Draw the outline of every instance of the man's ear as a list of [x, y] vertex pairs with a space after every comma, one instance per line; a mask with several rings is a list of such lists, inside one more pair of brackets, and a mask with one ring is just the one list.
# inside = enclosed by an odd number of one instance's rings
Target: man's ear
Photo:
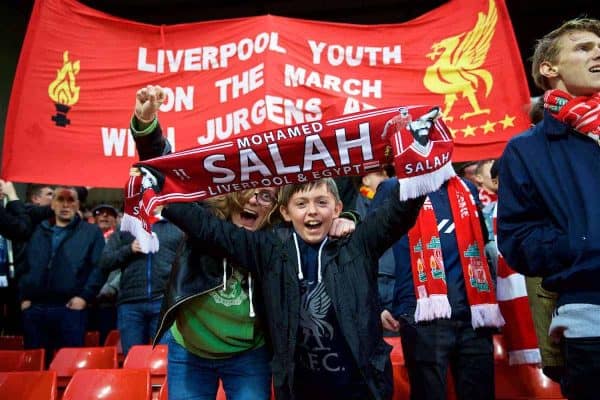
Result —
[[286, 222], [291, 222], [291, 217], [288, 212], [287, 207], [283, 205], [281, 205], [279, 210], [281, 215]]
[[556, 78], [558, 75], [558, 68], [548, 61], [544, 61], [540, 64], [539, 69], [539, 71], [541, 75], [547, 78]]

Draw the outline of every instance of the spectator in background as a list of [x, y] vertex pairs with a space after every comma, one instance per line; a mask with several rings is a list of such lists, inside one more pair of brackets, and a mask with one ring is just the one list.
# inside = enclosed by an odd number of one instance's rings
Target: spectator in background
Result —
[[477, 161], [469, 161], [471, 162], [466, 162], [461, 165], [457, 168], [457, 174], [461, 177], [473, 183], [479, 189], [480, 187], [478, 183], [475, 178], [475, 172], [477, 165]]
[[479, 199], [483, 208], [484, 208], [489, 204], [497, 201], [497, 182], [495, 183], [491, 177], [490, 170], [495, 160], [493, 159], [485, 159], [477, 162], [475, 170], [474, 179], [479, 189]]
[[[90, 310], [90, 318], [89, 329], [99, 331], [100, 335], [100, 343], [104, 343], [106, 337], [110, 331], [117, 328], [117, 311], [116, 304], [121, 274], [121, 270], [114, 270], [109, 274], [96, 299]], [[102, 231], [105, 241], [112, 235], [117, 227], [117, 219], [118, 213], [117, 209], [110, 205], [106, 204], [100, 204], [91, 211], [93, 221]]]
[[152, 225], [152, 230], [157, 236], [160, 244], [158, 252], [146, 254], [142, 253], [139, 242], [128, 232], [116, 230], [109, 238], [100, 262], [104, 274], [120, 270], [121, 274], [117, 300], [117, 324], [120, 334], [123, 352], [126, 356], [132, 345], [149, 344], [156, 333], [158, 328], [161, 307], [167, 282], [179, 245], [184, 237], [182, 232], [174, 225], [165, 219], [161, 219]]
[[354, 208], [354, 211], [356, 211], [362, 219], [368, 214], [370, 204], [375, 195], [377, 188], [381, 182], [388, 178], [388, 174], [386, 170], [382, 169], [377, 171], [371, 172], [361, 177], [357, 177], [360, 179], [360, 185], [358, 185], [358, 194]]
[[71, 187], [57, 187], [54, 193], [51, 206], [55, 214], [54, 222], [44, 221], [35, 229], [26, 248], [25, 269], [19, 283], [21, 306], [24, 330], [25, 348], [45, 348], [48, 362], [59, 347], [72, 347], [83, 346], [87, 323], [87, 305], [94, 300], [103, 282], [102, 272], [98, 267], [98, 262], [105, 243], [99, 228], [84, 221], [78, 216], [79, 202], [76, 190]]
[[565, 360], [565, 372], [561, 380], [562, 392], [570, 399], [598, 399], [597, 381], [600, 374], [600, 218], [600, 177], [598, 173], [600, 122], [600, 20], [583, 18], [568, 21], [539, 40], [532, 59], [532, 74], [537, 85], [545, 91], [543, 121], [509, 141], [502, 156], [499, 177], [498, 235], [500, 251], [515, 270], [526, 275], [543, 277], [542, 288], [558, 293], [558, 297], [549, 332], [554, 339], [562, 341]]
[[[380, 313], [384, 329], [400, 332], [403, 350], [411, 387], [411, 400], [441, 400], [446, 398], [447, 372], [449, 367], [454, 378], [457, 398], [463, 400], [494, 399], [494, 364], [492, 335], [504, 322], [496, 302], [491, 272], [487, 264], [484, 250], [488, 237], [484, 224], [478, 210], [478, 198], [476, 188], [465, 180], [455, 176], [438, 190], [429, 194], [415, 225], [404, 237], [393, 245], [396, 281], [392, 307]], [[395, 180], [381, 182], [372, 206], [374, 211], [382, 204], [381, 200], [399, 183]]]
[[44, 184], [29, 184], [27, 191], [26, 196], [30, 203], [35, 205], [42, 206], [50, 206], [53, 197], [54, 189], [52, 186]]

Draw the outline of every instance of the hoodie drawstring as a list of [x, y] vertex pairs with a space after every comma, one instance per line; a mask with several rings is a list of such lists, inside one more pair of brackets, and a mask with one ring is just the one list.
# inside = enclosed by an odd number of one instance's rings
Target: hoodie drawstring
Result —
[[227, 286], [227, 262], [226, 258], [223, 258], [222, 264], [223, 266], [223, 286], [222, 291], [225, 291]]
[[252, 276], [250, 272], [248, 275], [248, 283], [249, 303], [249, 307], [250, 307], [249, 311], [249, 315], [251, 318], [255, 317], [255, 313], [253, 305], [253, 293], [252, 280]]
[[322, 262], [321, 257], [322, 251], [324, 246], [327, 241], [327, 237], [326, 237], [321, 244], [319, 248], [318, 255], [318, 282], [320, 283], [322, 280], [322, 276], [321, 272], [322, 268]]
[[301, 266], [301, 256], [298, 242], [296, 233], [294, 231], [293, 235], [297, 256], [298, 276], [299, 281], [304, 279]]

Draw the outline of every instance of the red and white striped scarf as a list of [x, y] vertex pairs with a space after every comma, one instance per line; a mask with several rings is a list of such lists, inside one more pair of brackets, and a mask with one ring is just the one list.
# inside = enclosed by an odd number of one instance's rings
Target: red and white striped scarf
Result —
[[596, 93], [591, 96], [583, 96], [575, 97], [561, 90], [556, 89], [547, 91], [544, 93], [544, 108], [550, 112], [552, 116], [562, 122], [567, 124], [577, 131], [590, 137], [597, 141], [600, 136], [600, 93]]
[[[488, 264], [485, 256], [483, 236], [474, 198], [465, 183], [459, 177], [454, 177], [449, 180], [447, 189], [455, 227], [458, 249], [460, 256], [467, 297], [470, 307], [472, 324], [473, 328], [488, 327], [501, 327], [505, 323], [497, 303]], [[448, 300], [445, 271], [439, 233], [435, 214], [430, 200], [427, 199], [421, 210], [415, 225], [409, 232], [409, 250], [417, 303], [415, 314], [415, 321], [429, 321], [434, 319], [451, 317], [451, 307]]]
[[[536, 335], [526, 287], [525, 277], [510, 268], [502, 255], [498, 251], [497, 290], [497, 296], [501, 311], [507, 322], [502, 330], [506, 345], [510, 364], [541, 364], [541, 356]], [[497, 205], [493, 209], [493, 217], [494, 237], [496, 237], [497, 229], [496, 219]]]

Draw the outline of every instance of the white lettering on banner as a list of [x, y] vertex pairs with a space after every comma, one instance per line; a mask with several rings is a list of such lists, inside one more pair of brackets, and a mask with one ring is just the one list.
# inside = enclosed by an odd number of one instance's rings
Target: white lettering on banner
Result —
[[163, 90], [165, 94], [165, 99], [159, 110], [163, 112], [173, 111], [173, 110], [177, 112], [182, 111], [185, 106], [185, 110], [193, 110], [194, 106], [193, 104], [194, 90], [194, 86], [187, 86], [187, 90], [182, 87], [175, 87], [175, 90], [164, 86]]
[[324, 54], [328, 63], [333, 66], [339, 66], [343, 64], [353, 67], [362, 65], [364, 61], [370, 66], [397, 64], [402, 64], [401, 45], [379, 47], [367, 46], [351, 46], [353, 45], [344, 46], [336, 44], [329, 44], [312, 40], [307, 40], [312, 53], [312, 60], [313, 64], [318, 65], [323, 62], [322, 55]]
[[[101, 131], [104, 157], [109, 157], [114, 156], [123, 157], [126, 149], [126, 156], [131, 158], [135, 157], [135, 152], [136, 148], [134, 139], [129, 128], [101, 127]], [[167, 127], [166, 129], [167, 137], [171, 145], [173, 151], [175, 151], [175, 131], [174, 127]]]
[[[203, 159], [203, 167], [212, 177], [212, 183], [216, 185], [230, 184], [235, 181], [246, 182], [251, 181], [253, 175], [260, 174], [260, 184], [264, 186], [278, 185], [275, 177], [297, 172], [300, 181], [300, 175], [311, 173], [324, 176], [339, 175], [346, 175], [353, 171], [358, 174], [361, 170], [361, 164], [350, 165], [349, 153], [350, 149], [361, 149], [363, 161], [373, 160], [373, 152], [370, 137], [370, 129], [368, 121], [359, 124], [360, 137], [356, 139], [348, 139], [344, 128], [336, 129], [336, 151], [330, 152], [320, 136], [315, 134], [305, 136], [303, 160], [299, 163], [293, 164], [286, 164], [278, 145], [274, 143], [268, 145], [269, 152], [259, 155], [256, 151], [257, 147], [247, 147], [240, 149], [238, 154], [240, 169], [239, 180], [235, 171], [222, 165], [232, 165], [232, 161], [227, 159], [225, 154], [212, 154]], [[301, 131], [313, 129], [323, 130], [320, 123], [310, 125], [306, 124], [300, 127]], [[312, 171], [315, 162], [320, 162], [326, 167], [323, 171]], [[257, 137], [269, 135], [270, 131], [263, 134], [254, 135]], [[334, 158], [335, 154], [340, 154], [337, 163]], [[270, 169], [269, 165], [274, 165], [274, 171]], [[249, 141], [244, 141], [244, 146], [248, 145]]]
[[284, 85], [287, 87], [296, 87], [300, 86], [313, 87], [329, 90], [339, 93], [344, 93], [351, 96], [356, 96], [382, 98], [382, 80], [354, 79], [356, 78], [345, 79], [329, 74], [321, 74], [316, 71], [310, 71], [307, 75], [307, 69], [286, 64], [284, 71]]
[[254, 126], [262, 124], [266, 120], [270, 121], [278, 125], [289, 125], [302, 123], [316, 121], [322, 118], [322, 114], [320, 106], [322, 100], [318, 98], [312, 98], [305, 100], [299, 98], [294, 100], [275, 96], [267, 95], [264, 99], [260, 99], [253, 104], [250, 109], [246, 108], [242, 108], [206, 121], [206, 134], [197, 138], [198, 143], [202, 145], [206, 145], [218, 140], [225, 140], [244, 131], [248, 131]]
[[264, 84], [264, 62], [244, 72], [240, 75], [236, 75], [223, 79], [215, 81], [215, 85], [219, 90], [219, 101], [222, 103], [229, 101], [229, 99], [227, 94], [229, 90], [231, 94], [231, 99], [235, 99], [242, 95], [244, 95], [263, 86]]
[[287, 50], [279, 45], [279, 32], [261, 32], [254, 38], [243, 38], [238, 42], [226, 43], [220, 46], [207, 46], [184, 49], [158, 49], [153, 53], [149, 53], [149, 48], [139, 46], [137, 67], [139, 71], [158, 73], [186, 71], [198, 71], [222, 68], [228, 68], [230, 59], [237, 56], [238, 60], [245, 61], [255, 55], [263, 53], [267, 50], [278, 53], [286, 54]]

